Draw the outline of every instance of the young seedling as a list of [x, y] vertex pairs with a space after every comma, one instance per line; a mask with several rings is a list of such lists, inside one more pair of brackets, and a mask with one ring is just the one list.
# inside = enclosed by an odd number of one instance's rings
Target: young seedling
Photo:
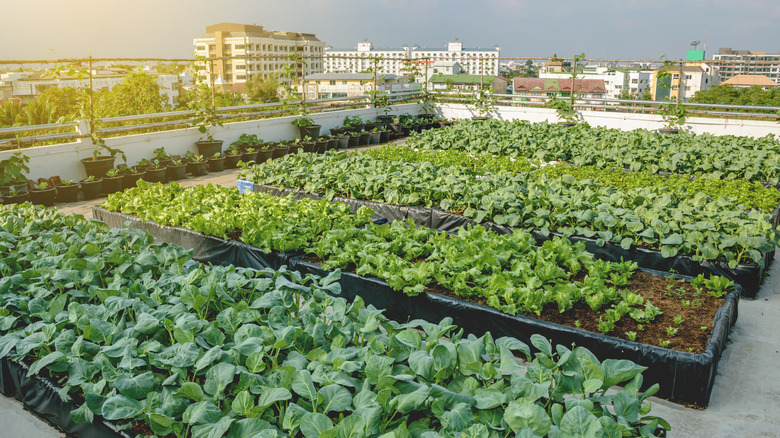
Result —
[[659, 346], [664, 347], [662, 348], [667, 348], [670, 344], [671, 341], [667, 340], [665, 340], [659, 339]]
[[700, 326], [700, 330], [704, 332], [708, 331], [709, 327], [707, 326]]
[[669, 337], [672, 337], [676, 335], [678, 331], [678, 329], [674, 327], [670, 326], [666, 328], [666, 332]]
[[679, 315], [674, 317], [674, 322], [676, 325], [680, 325], [683, 321], [683, 319], [681, 315]]
[[635, 341], [636, 339], [637, 333], [634, 331], [629, 331], [625, 332], [626, 337], [631, 341]]

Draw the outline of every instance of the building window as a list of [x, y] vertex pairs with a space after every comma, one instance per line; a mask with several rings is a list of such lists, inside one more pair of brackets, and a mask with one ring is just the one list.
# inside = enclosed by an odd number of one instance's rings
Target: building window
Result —
[[336, 85], [336, 81], [334, 80], [330, 80], [329, 83], [329, 85]]
[[204, 51], [206, 50], [206, 46], [204, 45], [199, 45], [198, 47], [197, 45], [197, 50], [200, 51]]
[[690, 80], [692, 79], [692, 75], [685, 75], [684, 78], [686, 80]]
[[342, 85], [347, 85], [347, 81], [345, 80], [343, 80], [342, 83]]

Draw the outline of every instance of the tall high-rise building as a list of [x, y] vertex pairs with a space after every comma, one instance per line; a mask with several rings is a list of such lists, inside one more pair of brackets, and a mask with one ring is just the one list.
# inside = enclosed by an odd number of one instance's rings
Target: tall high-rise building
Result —
[[720, 76], [722, 82], [727, 80], [737, 75], [764, 75], [772, 79], [775, 83], [780, 84], [780, 54], [768, 54], [764, 52], [752, 52], [748, 50], [733, 50], [730, 48], [721, 48], [718, 53], [712, 55], [713, 61], [723, 61], [715, 64]]
[[[258, 73], [264, 78], [279, 71], [290, 62], [290, 56], [298, 54], [306, 61], [295, 66], [295, 73], [298, 78], [323, 71], [323, 66], [321, 58], [325, 44], [312, 33], [277, 31], [265, 30], [263, 26], [232, 23], [220, 23], [206, 27], [206, 34], [193, 40], [196, 55], [203, 57], [235, 57], [214, 60], [210, 70], [214, 80], [220, 78], [229, 84], [244, 83]], [[204, 79], [208, 79], [209, 65], [203, 70]]]

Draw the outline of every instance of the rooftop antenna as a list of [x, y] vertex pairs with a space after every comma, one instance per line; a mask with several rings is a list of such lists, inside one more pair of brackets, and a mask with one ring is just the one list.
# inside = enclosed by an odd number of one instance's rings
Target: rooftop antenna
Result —
[[694, 41], [689, 44], [692, 46], [694, 46], [694, 50], [697, 50], [698, 45], [701, 44], [701, 41], [697, 40]]

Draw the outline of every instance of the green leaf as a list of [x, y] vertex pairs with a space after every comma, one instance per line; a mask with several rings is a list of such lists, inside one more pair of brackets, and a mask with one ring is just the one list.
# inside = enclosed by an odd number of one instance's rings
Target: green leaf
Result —
[[101, 414], [106, 420], [117, 420], [133, 418], [140, 414], [143, 409], [143, 405], [136, 400], [120, 395], [114, 395], [114, 396], [107, 398], [103, 404]]
[[153, 390], [155, 385], [154, 377], [152, 372], [148, 372], [135, 376], [127, 375], [122, 375], [117, 378], [115, 384], [120, 393], [128, 397], [136, 399], [142, 399], [146, 398], [147, 394]]
[[509, 403], [504, 414], [504, 420], [514, 432], [518, 432], [523, 429], [528, 428], [532, 430], [535, 434], [543, 436], [547, 434], [552, 423], [544, 409], [535, 403], [524, 399], [519, 399]]
[[222, 438], [228, 431], [235, 420], [234, 418], [226, 417], [222, 417], [216, 423], [199, 425], [192, 428], [192, 438]]
[[573, 438], [586, 438], [599, 436], [602, 430], [602, 427], [596, 416], [590, 413], [583, 406], [577, 406], [565, 413], [561, 421], [560, 428], [562, 432]]
[[606, 359], [601, 363], [601, 367], [604, 377], [604, 388], [608, 388], [613, 386], [633, 379], [648, 368], [636, 364], [632, 361], [626, 360]]
[[479, 409], [491, 409], [502, 405], [505, 401], [505, 397], [503, 393], [496, 389], [490, 389], [480, 388], [475, 391], [474, 398], [476, 401], [476, 407]]
[[198, 402], [205, 400], [205, 395], [201, 387], [198, 383], [194, 382], [184, 382], [175, 395], [175, 396], [189, 399], [193, 401]]
[[52, 364], [65, 358], [65, 355], [61, 352], [55, 351], [48, 354], [40, 359], [36, 361], [31, 365], [27, 375], [29, 377], [37, 374], [45, 367]]
[[189, 424], [203, 424], [216, 423], [222, 416], [220, 409], [215, 405], [208, 401], [203, 401], [201, 402], [189, 405], [182, 415], [182, 422]]
[[311, 402], [317, 402], [318, 394], [312, 380], [311, 373], [307, 370], [301, 370], [296, 374], [292, 384], [292, 390], [305, 399]]
[[318, 401], [317, 405], [322, 407], [322, 412], [326, 414], [330, 412], [343, 412], [349, 409], [352, 403], [352, 394], [345, 388], [337, 384], [333, 384], [324, 387], [319, 390], [318, 397]]
[[315, 438], [320, 436], [326, 431], [333, 428], [333, 423], [326, 415], [319, 413], [308, 413], [303, 416], [300, 427], [301, 431], [306, 438]]
[[422, 385], [414, 391], [406, 394], [400, 394], [391, 401], [391, 406], [394, 406], [395, 409], [402, 414], [406, 414], [419, 409], [423, 406], [431, 391], [430, 387], [426, 385]]
[[284, 388], [266, 388], [262, 391], [256, 405], [264, 409], [277, 402], [280, 401], [290, 400], [293, 397], [290, 391]]
[[231, 404], [231, 409], [237, 413], [243, 416], [249, 416], [250, 412], [254, 407], [254, 398], [249, 392], [245, 390], [237, 394]]

